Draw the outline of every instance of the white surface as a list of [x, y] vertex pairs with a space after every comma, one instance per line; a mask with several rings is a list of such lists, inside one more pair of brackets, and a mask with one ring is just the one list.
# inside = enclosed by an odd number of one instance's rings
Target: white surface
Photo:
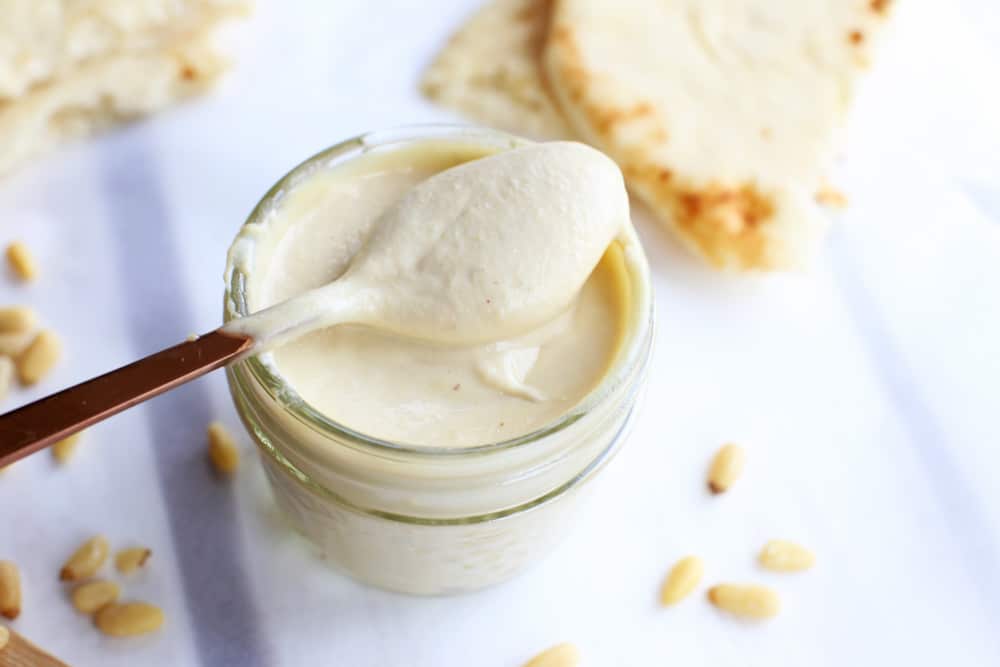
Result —
[[[969, 4], [967, 19], [953, 5], [910, 0], [860, 101], [841, 179], [852, 200], [811, 275], [757, 279], [721, 278], [700, 267], [657, 227], [640, 220], [658, 291], [659, 333], [645, 407], [629, 444], [605, 475], [589, 513], [564, 547], [531, 571], [503, 587], [460, 598], [416, 599], [366, 589], [326, 569], [278, 524], [259, 469], [250, 459], [232, 486], [215, 482], [203, 461], [203, 427], [211, 417], [237, 424], [221, 374], [93, 428], [70, 466], [57, 470], [47, 455], [34, 456], [0, 478], [0, 557], [19, 561], [25, 575], [25, 612], [12, 626], [75, 665], [319, 665], [443, 667], [517, 665], [552, 642], [571, 640], [581, 645], [586, 665], [753, 665], [998, 664], [1000, 655], [1000, 504], [991, 479], [1000, 465], [996, 425], [1000, 407], [1000, 151], [997, 26], [992, 3]], [[45, 384], [8, 402], [10, 407], [218, 324], [225, 248], [258, 196], [291, 165], [324, 146], [367, 129], [456, 117], [419, 99], [414, 89], [424, 63], [474, 3], [397, 2], [261, 2], [259, 13], [238, 37], [241, 64], [218, 94], [94, 142], [78, 145], [33, 164], [0, 184], [0, 240], [22, 237], [37, 252], [45, 276], [29, 288], [2, 281], [0, 302], [30, 302], [66, 340], [67, 360]], [[105, 641], [66, 602], [55, 572], [78, 540], [100, 530], [117, 546], [137, 542], [155, 549], [149, 569], [126, 583], [127, 595], [157, 601], [169, 615], [165, 633], [141, 640]], [[656, 608], [656, 591], [669, 564], [690, 551], [706, 559], [706, 580], [761, 581], [779, 590], [786, 609], [770, 624], [750, 627], [717, 614], [699, 595], [672, 610]], [[802, 541], [818, 553], [818, 566], [808, 574], [779, 576], [758, 571], [753, 558], [765, 539], [781, 536]], [[748, 448], [748, 472], [728, 496], [711, 499], [703, 489], [703, 472], [714, 449], [729, 438]]]

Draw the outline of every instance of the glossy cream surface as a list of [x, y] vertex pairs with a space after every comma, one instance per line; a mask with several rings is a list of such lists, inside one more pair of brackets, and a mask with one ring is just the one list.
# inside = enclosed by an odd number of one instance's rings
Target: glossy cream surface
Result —
[[[580, 402], [600, 382], [619, 350], [627, 306], [627, 285], [619, 242], [615, 242], [566, 308], [526, 334], [481, 344], [434, 343], [362, 325], [340, 325], [309, 334], [273, 350], [269, 361], [300, 396], [323, 415], [366, 435], [409, 445], [449, 448], [486, 444], [525, 434], [551, 423]], [[485, 149], [427, 141], [402, 149], [370, 153], [344, 166], [318, 171], [291, 189], [272, 214], [265, 233], [255, 236], [254, 265], [247, 291], [252, 309], [257, 311], [338, 279], [366, 246], [374, 221], [413, 194], [415, 186], [460, 164], [476, 178], [490, 177], [490, 171], [467, 169], [485, 155]], [[490, 258], [490, 243], [462, 244], [465, 251], [482, 253], [482, 262], [505, 260], [511, 267], [510, 284], [522, 290], [532, 275], [532, 263], [546, 262], [561, 249], [528, 242], [517, 248], [517, 258]], [[452, 215], [453, 206], [476, 206], [463, 197], [463, 179], [454, 177], [446, 185], [455, 191], [451, 202], [441, 197], [425, 213], [430, 236], [440, 229], [439, 216]], [[537, 179], [551, 178], [557, 187], [591, 189], [601, 184], [587, 182], [587, 172], [541, 165], [556, 175], [536, 171]], [[541, 187], [518, 200], [534, 207], [552, 206]], [[545, 214], [556, 215], [561, 211], [577, 222], [584, 213], [560, 203]], [[397, 238], [401, 257], [426, 238]], [[614, 234], [628, 226], [627, 216], [598, 233]], [[517, 229], [517, 211], [497, 211], [512, 218], [499, 229]], [[434, 284], [453, 285], [437, 263]], [[550, 150], [547, 155], [578, 159], [575, 147], [562, 152]], [[604, 208], [598, 223], [618, 212], [613, 203]], [[530, 180], [532, 171], [521, 166], [518, 173]], [[603, 204], [592, 196], [589, 212]], [[531, 189], [531, 181], [517, 186]], [[577, 180], [567, 182], [564, 172]]]

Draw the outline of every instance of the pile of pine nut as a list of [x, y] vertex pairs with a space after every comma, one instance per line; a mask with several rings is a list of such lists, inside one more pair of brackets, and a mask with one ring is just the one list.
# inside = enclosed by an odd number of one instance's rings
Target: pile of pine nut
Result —
[[[105, 536], [97, 535], [82, 543], [65, 562], [59, 572], [59, 579], [69, 585], [68, 598], [76, 610], [91, 617], [95, 626], [108, 637], [128, 637], [157, 631], [166, 620], [163, 611], [155, 605], [140, 601], [119, 601], [122, 588], [118, 582], [98, 575], [109, 558], [110, 546]], [[51, 330], [38, 327], [38, 316], [32, 308], [22, 305], [0, 307], [0, 400], [5, 399], [16, 379], [22, 386], [31, 386], [43, 380], [60, 360], [62, 347], [58, 336]], [[207, 429], [207, 459], [220, 477], [232, 476], [240, 464], [240, 454], [235, 439], [221, 422], [213, 422]], [[12, 621], [21, 615], [23, 604], [21, 573], [15, 562], [0, 560], [0, 616]], [[10, 270], [20, 281], [29, 282], [38, 277], [37, 263], [24, 243], [14, 242], [7, 247], [6, 256]], [[149, 548], [133, 546], [119, 550], [113, 558], [118, 575], [125, 577], [145, 566], [152, 553]], [[52, 457], [62, 465], [69, 461], [81, 437], [78, 433], [51, 446]], [[0, 624], [0, 652], [11, 641], [12, 631]]]

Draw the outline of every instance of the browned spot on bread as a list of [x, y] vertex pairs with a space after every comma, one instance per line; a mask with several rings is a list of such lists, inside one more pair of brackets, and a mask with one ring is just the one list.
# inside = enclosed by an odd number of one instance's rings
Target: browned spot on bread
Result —
[[528, 4], [520, 8], [515, 12], [514, 17], [516, 21], [528, 23], [528, 22], [532, 22], [538, 18], [542, 10], [545, 3], [538, 2]]
[[891, 0], [870, 0], [869, 6], [871, 10], [875, 13], [883, 16], [887, 14], [889, 7], [891, 3]]
[[772, 264], [771, 249], [765, 231], [766, 223], [774, 214], [774, 205], [771, 199], [750, 183], [734, 188], [712, 183], [706, 187], [660, 187], [658, 197], [672, 213], [672, 222], [682, 229], [712, 263], [722, 266], [735, 264], [742, 268], [766, 268]]
[[678, 212], [679, 216], [678, 223], [687, 227], [706, 222], [715, 225], [724, 222], [722, 226], [734, 233], [738, 233], [753, 228], [773, 214], [773, 205], [769, 198], [762, 194], [752, 185], [746, 184], [738, 188], [728, 188], [714, 183], [705, 188], [680, 190], [678, 194], [679, 208]]
[[657, 164], [636, 162], [629, 161], [622, 166], [622, 170], [627, 180], [631, 180], [642, 181], [664, 185], [670, 182], [673, 177], [672, 171]]
[[828, 185], [824, 185], [815, 195], [815, 200], [821, 205], [833, 208], [845, 208], [847, 205], [847, 198], [844, 193]]
[[562, 43], [564, 47], [574, 49], [575, 51], [575, 45], [572, 33], [570, 29], [563, 25], [556, 25], [551, 28], [550, 39], [557, 43]]
[[653, 117], [655, 113], [652, 106], [644, 102], [636, 105], [629, 109], [624, 110], [618, 109], [596, 109], [595, 114], [597, 118], [597, 128], [600, 133], [607, 134], [616, 126], [630, 121], [644, 117]]
[[533, 55], [540, 59], [545, 46], [545, 42], [549, 29], [548, 21], [551, 14], [551, 0], [532, 0], [529, 5], [523, 8], [519, 13], [518, 19], [526, 23], [538, 23], [538, 27], [532, 30], [529, 39], [529, 47]]
[[862, 32], [858, 30], [853, 30], [848, 34], [848, 38], [851, 43], [855, 45], [860, 45], [864, 40], [864, 36]]
[[549, 31], [549, 49], [562, 49], [569, 54], [566, 58], [561, 59], [559, 67], [561, 75], [565, 79], [566, 93], [570, 100], [575, 103], [579, 103], [584, 97], [585, 88], [589, 75], [582, 65], [569, 63], [580, 63], [580, 53], [572, 32], [564, 25], [552, 24]]
[[181, 78], [188, 81], [195, 80], [197, 73], [195, 69], [189, 65], [183, 65], [180, 71]]

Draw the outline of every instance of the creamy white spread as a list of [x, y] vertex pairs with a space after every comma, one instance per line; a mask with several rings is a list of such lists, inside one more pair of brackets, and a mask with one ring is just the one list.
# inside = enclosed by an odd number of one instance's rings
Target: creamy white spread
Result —
[[619, 173], [607, 159], [582, 145], [565, 143], [532, 146], [503, 153], [504, 160], [482, 159], [484, 150], [425, 142], [404, 149], [370, 153], [346, 166], [318, 172], [289, 191], [268, 222], [265, 233], [248, 227], [231, 254], [240, 262], [240, 244], [253, 243], [254, 265], [246, 291], [254, 312], [336, 281], [350, 284], [353, 271], [362, 274], [357, 284], [379, 292], [366, 316], [377, 325], [341, 324], [310, 333], [275, 349], [269, 360], [292, 388], [321, 414], [367, 435], [406, 444], [437, 447], [465, 447], [508, 439], [549, 424], [581, 401], [601, 380], [618, 351], [628, 299], [620, 246], [612, 241], [628, 224], [627, 202]]

